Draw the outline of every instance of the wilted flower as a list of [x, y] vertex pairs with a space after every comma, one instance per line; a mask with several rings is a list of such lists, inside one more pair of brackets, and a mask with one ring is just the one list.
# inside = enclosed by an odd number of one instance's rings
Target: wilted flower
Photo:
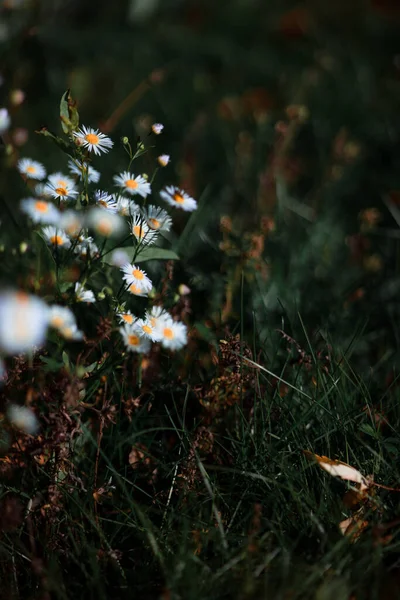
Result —
[[82, 181], [87, 179], [88, 183], [98, 183], [100, 176], [100, 172], [93, 168], [92, 166], [85, 163], [77, 165], [73, 160], [69, 160], [68, 165], [70, 172], [78, 177]]
[[49, 319], [49, 307], [39, 298], [22, 292], [6, 291], [0, 294], [0, 346], [1, 350], [8, 354], [16, 354], [29, 351], [35, 347], [39, 347], [44, 343]]
[[7, 409], [7, 416], [10, 422], [13, 426], [27, 434], [34, 435], [39, 429], [39, 422], [34, 412], [29, 408], [25, 406], [20, 406], [15, 404], [11, 404]]
[[53, 226], [48, 226], [43, 228], [42, 233], [48, 243], [55, 246], [62, 248], [68, 248], [71, 246], [71, 242], [67, 235], [61, 230]]
[[144, 177], [140, 175], [136, 176], [127, 171], [121, 172], [121, 174], [114, 176], [114, 181], [117, 186], [125, 189], [126, 192], [132, 195], [139, 195], [145, 199], [151, 192], [151, 185]]
[[185, 211], [194, 211], [197, 207], [197, 202], [190, 196], [184, 191], [174, 186], [168, 186], [160, 192], [160, 196], [170, 205], [180, 208]]
[[149, 339], [147, 339], [140, 335], [139, 328], [134, 324], [132, 325], [126, 325], [120, 328], [119, 330], [122, 337], [125, 345], [128, 351], [139, 353], [147, 353], [150, 349], [151, 344]]
[[93, 291], [85, 289], [83, 285], [81, 283], [77, 282], [75, 285], [75, 292], [77, 301], [81, 302], [90, 303], [94, 303], [96, 300]]
[[57, 222], [60, 218], [60, 214], [56, 207], [52, 203], [33, 198], [27, 198], [22, 200], [20, 206], [22, 211], [26, 214], [36, 223], [52, 224]]
[[160, 123], [154, 123], [151, 127], [152, 130], [154, 134], [158, 135], [161, 134], [164, 128], [164, 125]]
[[153, 205], [149, 205], [148, 207], [142, 209], [142, 213], [146, 223], [150, 229], [163, 232], [168, 232], [171, 228], [172, 224], [172, 220], [168, 213], [163, 209], [159, 207]]
[[170, 156], [166, 154], [164, 154], [159, 156], [158, 156], [157, 160], [161, 167], [165, 167], [169, 164], [170, 160]]
[[106, 153], [112, 148], [113, 144], [112, 140], [107, 136], [102, 133], [97, 129], [95, 129], [88, 127], [83, 126], [77, 131], [73, 132], [74, 137], [75, 137], [79, 144], [88, 149], [89, 153], [93, 151], [96, 155], [100, 155], [102, 152]]
[[100, 235], [106, 237], [117, 235], [123, 230], [124, 222], [119, 215], [103, 208], [92, 208], [88, 213], [87, 222], [88, 226], [92, 228]]
[[70, 177], [66, 176], [59, 172], [53, 174], [48, 177], [48, 182], [45, 186], [44, 191], [55, 198], [60, 198], [64, 200], [78, 195], [78, 191], [76, 190], [75, 185], [73, 181]]
[[21, 174], [26, 176], [27, 178], [32, 179], [40, 180], [46, 178], [46, 171], [44, 165], [37, 161], [32, 160], [28, 158], [24, 158], [19, 160], [17, 164], [17, 168]]

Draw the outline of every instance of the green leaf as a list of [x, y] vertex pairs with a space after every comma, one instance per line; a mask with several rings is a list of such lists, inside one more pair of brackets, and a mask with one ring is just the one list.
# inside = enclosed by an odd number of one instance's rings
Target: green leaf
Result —
[[[151, 260], [179, 260], [179, 257], [174, 251], [162, 248], [145, 248], [139, 251], [136, 257], [134, 258], [136, 252], [136, 248], [132, 247], [122, 247], [114, 249], [117, 251], [122, 251], [126, 253], [130, 261], [134, 260], [135, 263], [145, 262]], [[104, 261], [107, 263], [111, 263], [111, 258], [108, 254]]]
[[65, 134], [69, 134], [78, 127], [79, 123], [79, 116], [78, 112], [76, 108], [76, 102], [72, 99], [69, 88], [63, 95], [60, 102], [60, 116], [62, 128]]
[[40, 354], [39, 358], [46, 366], [44, 367], [44, 371], [47, 372], [57, 372], [64, 366], [63, 363], [56, 360], [55, 359], [46, 357]]

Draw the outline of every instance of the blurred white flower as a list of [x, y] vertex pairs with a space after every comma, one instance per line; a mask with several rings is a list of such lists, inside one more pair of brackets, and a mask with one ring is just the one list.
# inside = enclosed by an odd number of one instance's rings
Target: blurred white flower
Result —
[[118, 175], [114, 176], [115, 185], [119, 187], [124, 188], [126, 192], [132, 195], [139, 195], [145, 199], [151, 192], [151, 185], [144, 177], [140, 175], [136, 176], [127, 171], [124, 171]]
[[90, 303], [94, 303], [96, 300], [93, 291], [85, 289], [83, 285], [81, 283], [77, 282], [75, 285], [75, 292], [77, 301], [81, 302]]
[[145, 316], [146, 320], [148, 320], [153, 328], [161, 328], [164, 322], [171, 318], [168, 312], [161, 306], [153, 306], [150, 311], [146, 311]]
[[83, 258], [85, 258], [89, 255], [92, 257], [96, 256], [99, 252], [98, 247], [91, 236], [85, 237], [81, 236], [79, 243], [75, 248], [75, 252]]
[[117, 211], [123, 216], [129, 217], [139, 213], [141, 208], [131, 199], [125, 196], [118, 196], [114, 194], [113, 196], [117, 201]]
[[89, 210], [87, 217], [87, 222], [88, 226], [95, 230], [100, 235], [106, 237], [119, 235], [124, 227], [124, 222], [121, 216], [105, 209], [96, 207]]
[[117, 312], [117, 316], [121, 323], [131, 325], [138, 319], [128, 310], [128, 311], [121, 312]]
[[94, 152], [96, 155], [100, 155], [102, 152], [106, 153], [112, 148], [113, 144], [112, 140], [107, 136], [99, 131], [98, 129], [94, 129], [89, 127], [82, 126], [78, 131], [73, 132], [73, 136], [75, 137], [79, 145], [81, 145], [85, 148], [90, 152]]
[[53, 226], [48, 226], [43, 228], [42, 233], [48, 243], [54, 246], [67, 249], [71, 246], [71, 242], [67, 235], [61, 230]]
[[25, 406], [21, 406], [16, 404], [10, 404], [7, 409], [7, 416], [9, 420], [13, 426], [27, 434], [35, 435], [39, 429], [39, 422], [33, 410]]
[[72, 210], [68, 210], [60, 213], [59, 223], [59, 227], [72, 238], [77, 238], [81, 233], [84, 225], [82, 217], [79, 213]]
[[112, 252], [110, 259], [110, 262], [113, 266], [120, 267], [129, 262], [129, 256], [125, 250], [121, 249], [117, 249]]
[[77, 176], [80, 180], [84, 181], [87, 178], [88, 183], [98, 183], [100, 176], [100, 172], [95, 169], [90, 165], [84, 163], [80, 165], [76, 164], [73, 160], [69, 160], [68, 165], [69, 169], [72, 174]]
[[11, 120], [7, 109], [5, 108], [0, 108], [0, 135], [6, 132], [11, 124]]
[[48, 182], [45, 186], [44, 191], [50, 195], [54, 198], [60, 198], [64, 200], [78, 195], [78, 192], [73, 181], [70, 177], [66, 176], [59, 172], [53, 174], [48, 177]]
[[83, 331], [79, 330], [76, 324], [71, 324], [60, 329], [59, 332], [65, 339], [72, 341], [78, 341], [83, 339]]
[[49, 309], [46, 303], [38, 297], [21, 292], [11, 291], [4, 291], [0, 293], [0, 349], [7, 354], [15, 354], [32, 351], [34, 347], [40, 347], [44, 343], [48, 326], [49, 318]]
[[181, 322], [173, 321], [171, 317], [170, 319], [163, 320], [160, 324], [158, 331], [160, 335], [162, 346], [173, 351], [181, 348], [187, 344], [187, 328], [185, 324]]
[[60, 214], [57, 208], [51, 203], [43, 200], [32, 198], [27, 198], [22, 200], [20, 206], [22, 211], [26, 214], [36, 223], [52, 224], [57, 222], [60, 218]]
[[26, 176], [27, 178], [32, 179], [40, 180], [46, 178], [46, 171], [44, 165], [37, 161], [32, 160], [28, 158], [24, 158], [19, 160], [17, 164], [17, 168], [21, 174]]
[[126, 325], [120, 328], [119, 330], [122, 337], [125, 345], [128, 351], [139, 353], [147, 353], [150, 349], [151, 344], [150, 340], [143, 337], [140, 334], [138, 327], [134, 325]]
[[197, 207], [197, 202], [188, 194], [184, 191], [177, 187], [173, 186], [168, 186], [160, 192], [160, 196], [170, 205], [175, 207], [180, 208], [185, 211], [194, 211]]
[[162, 336], [161, 329], [153, 326], [151, 320], [147, 319], [137, 319], [136, 323], [140, 335], [151, 340], [153, 342], [157, 342], [161, 340]]
[[76, 326], [76, 321], [74, 313], [67, 307], [59, 305], [53, 305], [49, 307], [49, 325], [54, 328], [60, 331], [67, 327]]

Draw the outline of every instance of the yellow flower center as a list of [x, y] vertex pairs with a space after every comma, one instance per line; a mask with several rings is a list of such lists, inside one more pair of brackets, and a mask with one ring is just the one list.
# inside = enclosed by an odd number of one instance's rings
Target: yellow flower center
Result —
[[145, 333], [150, 334], [152, 333], [152, 329], [151, 327], [147, 325], [143, 325], [142, 328]]
[[150, 218], [148, 221], [148, 225], [153, 229], [159, 229], [161, 225], [160, 221], [154, 218]]
[[173, 196], [173, 199], [179, 204], [185, 203], [184, 202], [185, 200], [181, 194], [177, 193], [176, 192]]
[[142, 291], [140, 287], [136, 286], [135, 284], [131, 284], [130, 288], [129, 286], [129, 290], [132, 294], [139, 295], [140, 295]]
[[39, 212], [44, 213], [48, 212], [49, 208], [48, 204], [46, 202], [42, 201], [37, 201], [35, 204], [35, 209]]
[[97, 229], [99, 233], [106, 236], [110, 234], [112, 232], [112, 228], [111, 223], [105, 220], [100, 220], [97, 225]]
[[68, 195], [68, 191], [67, 191], [66, 187], [57, 187], [55, 190], [55, 191], [58, 195], [59, 196], [66, 196]]
[[174, 338], [174, 334], [172, 329], [170, 328], [164, 328], [163, 333], [165, 338], [168, 339], [172, 339]]
[[122, 318], [126, 323], [131, 324], [133, 321], [133, 316], [129, 314], [128, 314], [121, 315]]
[[125, 186], [130, 189], [136, 189], [138, 186], [139, 185], [137, 181], [133, 179], [128, 179], [126, 180], [125, 181]]
[[132, 334], [128, 336], [128, 341], [129, 345], [134, 346], [138, 346], [140, 342], [140, 338], [137, 336], [133, 334]]
[[64, 320], [62, 317], [58, 316], [54, 316], [51, 321], [52, 326], [56, 328], [61, 328], [64, 324]]
[[72, 329], [67, 327], [68, 328], [63, 328], [62, 333], [64, 337], [68, 339], [72, 337]]
[[59, 246], [63, 245], [64, 241], [62, 237], [58, 235], [55, 235], [50, 238], [50, 242], [55, 245], [59, 245]]
[[139, 280], [142, 280], [144, 277], [144, 275], [142, 271], [138, 269], [134, 269], [132, 272], [132, 276]]
[[27, 172], [32, 174], [36, 172], [36, 168], [33, 166], [31, 165], [26, 168], [26, 170]]
[[143, 237], [143, 233], [144, 233], [143, 229], [141, 225], [134, 225], [132, 231], [135, 236], [136, 237], [140, 239]]
[[99, 136], [93, 133], [90, 133], [85, 135], [85, 139], [89, 144], [96, 145], [99, 143]]

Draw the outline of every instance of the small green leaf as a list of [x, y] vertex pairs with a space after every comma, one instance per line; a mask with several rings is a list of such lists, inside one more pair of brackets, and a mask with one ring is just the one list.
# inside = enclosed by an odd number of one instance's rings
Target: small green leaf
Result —
[[71, 128], [71, 123], [69, 113], [69, 103], [68, 101], [70, 97], [70, 90], [68, 89], [63, 95], [60, 102], [60, 113], [61, 125], [63, 130], [65, 134], [68, 134]]

